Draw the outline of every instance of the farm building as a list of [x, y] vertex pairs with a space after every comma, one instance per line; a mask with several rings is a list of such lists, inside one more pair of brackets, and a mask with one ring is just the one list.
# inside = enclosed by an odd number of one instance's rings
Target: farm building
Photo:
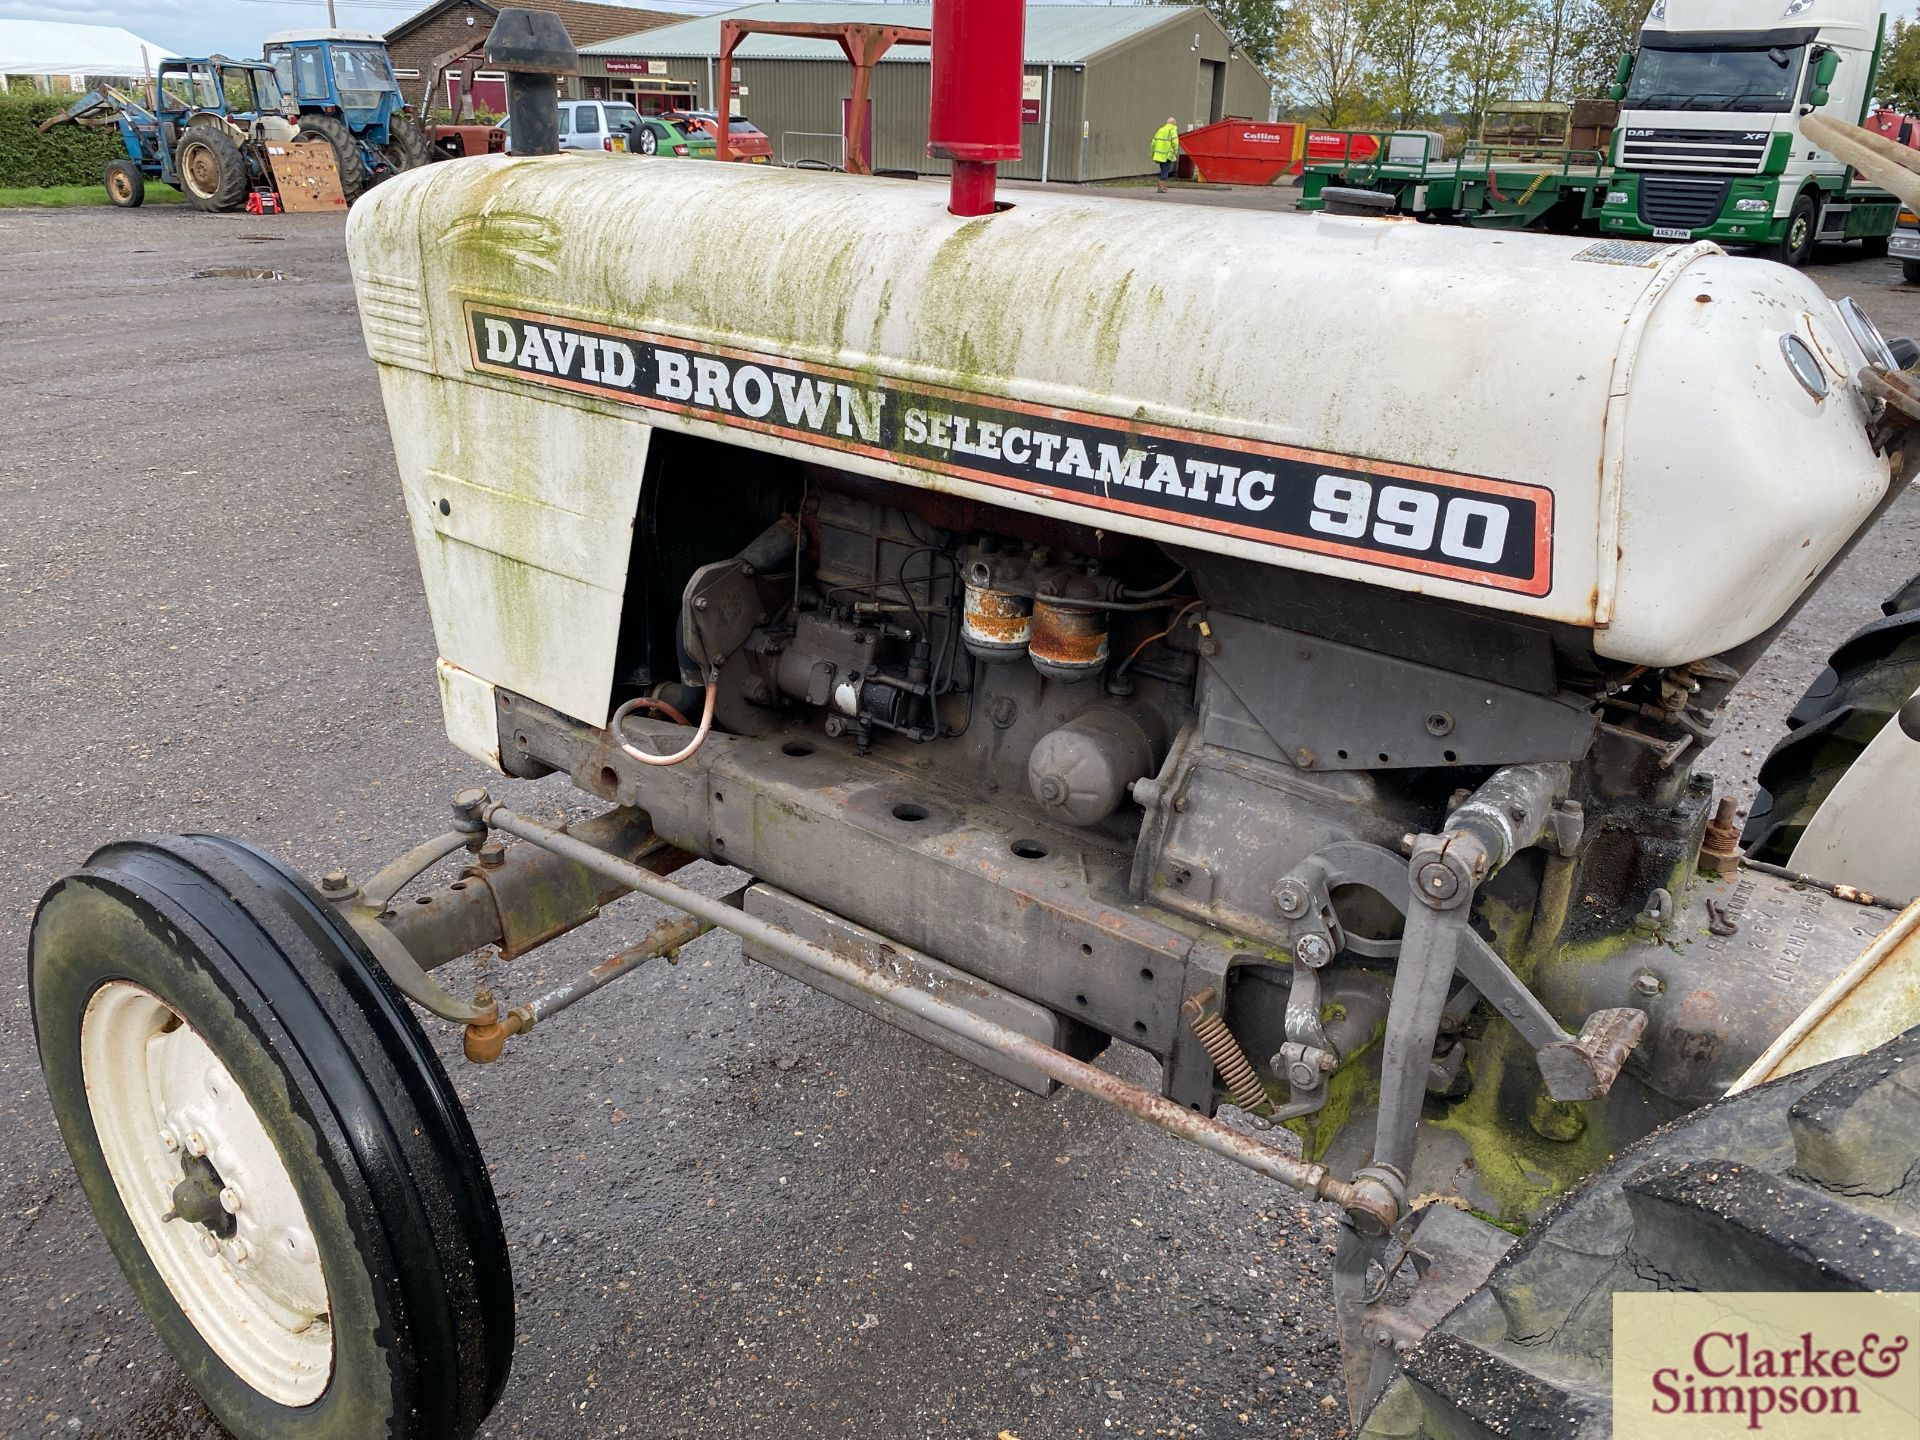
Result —
[[627, 5], [589, 3], [585, 0], [502, 0], [496, 5], [477, 0], [437, 0], [390, 28], [384, 36], [401, 89], [409, 103], [421, 105], [426, 88], [433, 84], [435, 93], [425, 102], [434, 109], [458, 110], [463, 84], [471, 77], [475, 103], [496, 114], [505, 110], [505, 75], [481, 65], [485, 44], [499, 10], [509, 4], [556, 13], [562, 20], [577, 47], [675, 22], [680, 16]]
[[[1033, 5], [1027, 9], [1023, 159], [1000, 172], [1016, 178], [1088, 181], [1148, 172], [1150, 134], [1172, 113], [1184, 129], [1230, 116], [1267, 117], [1270, 84], [1204, 9], [1159, 5]], [[734, 54], [733, 111], [768, 133], [780, 162], [841, 162], [852, 70], [831, 40], [762, 35], [746, 37]], [[712, 15], [582, 47], [578, 94], [585, 98], [626, 99], [652, 111], [675, 103], [714, 108], [722, 16]], [[930, 63], [926, 46], [899, 44], [875, 65], [867, 120], [876, 170], [945, 173], [946, 163], [926, 156]], [[929, 27], [929, 4], [761, 4], [727, 12], [726, 18]]]

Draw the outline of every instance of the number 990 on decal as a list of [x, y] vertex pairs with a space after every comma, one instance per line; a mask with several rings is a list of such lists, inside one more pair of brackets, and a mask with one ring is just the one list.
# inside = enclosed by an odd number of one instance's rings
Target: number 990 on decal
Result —
[[1310, 526], [1314, 531], [1332, 537], [1357, 540], [1468, 564], [1483, 565], [1499, 561], [1505, 550], [1510, 521], [1508, 507], [1494, 502], [1458, 494], [1444, 498], [1434, 491], [1395, 484], [1376, 485], [1356, 477], [1321, 474], [1316, 483]]

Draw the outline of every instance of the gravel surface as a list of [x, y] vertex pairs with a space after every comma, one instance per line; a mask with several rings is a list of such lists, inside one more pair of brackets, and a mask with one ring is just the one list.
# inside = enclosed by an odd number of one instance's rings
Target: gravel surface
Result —
[[[562, 1018], [490, 1069], [449, 1062], [488, 1154], [512, 1246], [521, 1334], [513, 1378], [487, 1435], [732, 1437], [778, 1427], [783, 1436], [1343, 1435], [1326, 1280], [1331, 1217], [1079, 1096], [1041, 1104], [746, 961], [725, 937], [710, 937]], [[443, 824], [447, 795], [475, 780], [536, 817], [574, 808], [564, 786], [500, 781], [445, 745], [430, 667], [434, 653], [373, 372], [362, 350], [336, 217], [210, 217], [184, 209], [0, 212], [0, 304], [13, 319], [0, 369], [0, 658], [7, 740], [0, 758], [0, 1118], [12, 1140], [0, 1153], [0, 1434], [159, 1439], [220, 1434], [145, 1323], [95, 1229], [51, 1120], [35, 1060], [23, 971], [25, 929], [40, 891], [100, 842], [138, 832], [204, 830], [246, 835], [304, 870], [366, 870]], [[1920, 503], [1909, 496], [1804, 613], [1746, 684], [1710, 767], [1742, 789], [1828, 648], [1920, 563]], [[599, 926], [515, 964], [521, 993], [639, 937], [654, 916], [629, 901]], [[1890, 332], [1920, 333], [1920, 297], [1885, 260], [1814, 270], [1830, 291], [1856, 293]], [[1151, 1085], [1152, 1065], [1122, 1046], [1109, 1064]], [[278, 271], [279, 279], [193, 278], [197, 270]]]

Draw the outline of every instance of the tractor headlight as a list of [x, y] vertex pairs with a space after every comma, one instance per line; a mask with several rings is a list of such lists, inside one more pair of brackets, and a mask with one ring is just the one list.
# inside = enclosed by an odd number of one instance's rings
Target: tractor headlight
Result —
[[1765, 198], [1753, 197], [1745, 197], [1735, 200], [1733, 208], [1739, 212], [1769, 212], [1772, 207], [1771, 202]]
[[1812, 349], [1799, 335], [1790, 333], [1781, 337], [1780, 348], [1793, 376], [1815, 400], [1823, 400], [1829, 391], [1827, 378]]
[[1874, 368], [1889, 371], [1900, 368], [1884, 336], [1857, 301], [1850, 295], [1835, 301], [1835, 307], [1849, 332]]

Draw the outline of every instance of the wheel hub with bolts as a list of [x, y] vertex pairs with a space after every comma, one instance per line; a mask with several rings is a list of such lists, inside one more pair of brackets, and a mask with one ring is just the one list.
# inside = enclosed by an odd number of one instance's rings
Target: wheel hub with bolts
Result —
[[285, 1405], [307, 1405], [325, 1391], [334, 1350], [327, 1288], [309, 1219], [273, 1143], [237, 1081], [200, 1035], [157, 996], [137, 985], [118, 980], [101, 986], [88, 1006], [81, 1034], [82, 1061], [99, 1144], [129, 1217], [177, 1303], [224, 1362], [258, 1391]]
[[236, 1193], [223, 1184], [221, 1177], [204, 1155], [186, 1155], [181, 1160], [182, 1179], [173, 1188], [171, 1209], [161, 1217], [163, 1221], [178, 1220], [203, 1227], [216, 1238], [223, 1239], [233, 1236], [236, 1228], [233, 1211], [238, 1209], [237, 1200], [231, 1210], [223, 1203], [224, 1197]]

